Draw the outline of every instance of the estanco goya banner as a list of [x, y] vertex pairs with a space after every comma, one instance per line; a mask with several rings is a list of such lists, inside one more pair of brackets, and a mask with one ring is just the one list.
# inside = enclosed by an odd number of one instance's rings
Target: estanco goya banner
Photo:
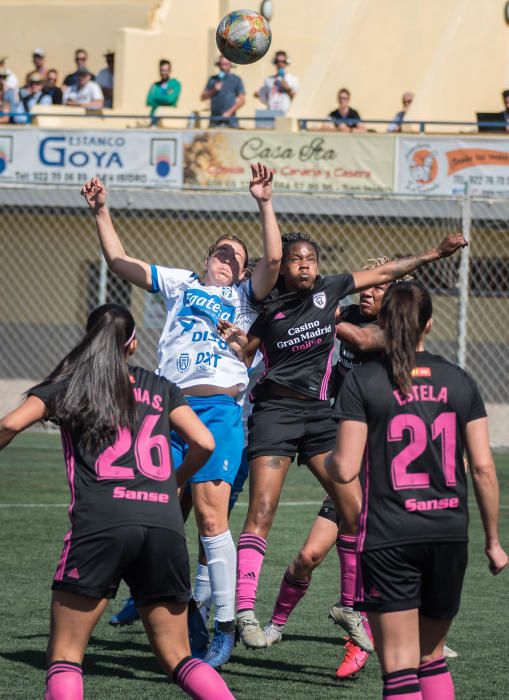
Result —
[[97, 175], [108, 185], [134, 187], [165, 187], [182, 185], [182, 147], [181, 134], [176, 132], [164, 133], [149, 130], [81, 131], [40, 130], [29, 128], [0, 129], [0, 182], [36, 184], [71, 185], [82, 184], [85, 180]]
[[334, 192], [389, 192], [393, 190], [394, 167], [394, 137], [388, 136], [381, 138], [374, 135], [327, 134], [319, 132], [310, 132], [295, 134], [249, 132], [213, 129], [209, 131], [184, 133], [184, 184], [192, 186], [220, 186], [247, 189], [250, 177], [250, 163], [260, 161], [275, 170], [275, 190]]
[[501, 138], [448, 138], [440, 137], [432, 138], [400, 137], [397, 142], [395, 190], [399, 193], [416, 193], [445, 195], [466, 193], [488, 195], [509, 195], [509, 139]]

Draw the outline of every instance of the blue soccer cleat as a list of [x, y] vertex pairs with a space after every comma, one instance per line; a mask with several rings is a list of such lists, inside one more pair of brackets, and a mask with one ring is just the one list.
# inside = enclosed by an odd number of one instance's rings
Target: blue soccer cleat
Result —
[[188, 618], [188, 627], [189, 639], [192, 656], [195, 658], [203, 659], [206, 653], [209, 642], [209, 633], [200, 609], [197, 606], [195, 601], [191, 600], [189, 605]]
[[218, 668], [227, 663], [230, 658], [232, 652], [235, 645], [235, 638], [236, 636], [234, 623], [232, 623], [232, 630], [228, 631], [220, 630], [216, 620], [215, 627], [214, 636], [209, 649], [203, 660], [206, 663], [213, 668]]
[[119, 626], [130, 625], [140, 619], [139, 613], [132, 598], [130, 598], [123, 601], [123, 606], [118, 613], [114, 614], [109, 620], [109, 624], [113, 626]]

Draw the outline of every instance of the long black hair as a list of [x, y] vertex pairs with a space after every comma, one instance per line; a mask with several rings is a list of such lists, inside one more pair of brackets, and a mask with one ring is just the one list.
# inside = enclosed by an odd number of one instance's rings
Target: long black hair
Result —
[[422, 284], [416, 281], [409, 281], [391, 285], [384, 295], [379, 316], [380, 324], [383, 329], [385, 346], [392, 381], [404, 396], [411, 392], [411, 375], [416, 363], [416, 347], [432, 314], [432, 302], [430, 293]]
[[114, 441], [120, 427], [134, 428], [136, 418], [136, 406], [126, 359], [128, 346], [135, 336], [135, 321], [126, 307], [115, 304], [105, 304], [95, 309], [88, 318], [85, 335], [79, 343], [37, 387], [61, 384], [61, 391], [56, 392], [47, 404], [48, 417], [62, 425], [78, 436], [78, 444], [87, 452], [98, 451]]

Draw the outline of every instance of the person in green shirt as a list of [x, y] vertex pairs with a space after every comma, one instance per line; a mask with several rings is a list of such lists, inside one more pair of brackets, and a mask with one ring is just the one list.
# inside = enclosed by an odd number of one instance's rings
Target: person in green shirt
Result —
[[152, 84], [149, 90], [146, 101], [146, 105], [151, 107], [150, 115], [152, 124], [156, 124], [158, 119], [153, 116], [158, 106], [169, 106], [176, 107], [181, 91], [181, 85], [179, 81], [171, 77], [171, 62], [166, 59], [161, 59], [159, 63], [159, 69], [161, 80]]

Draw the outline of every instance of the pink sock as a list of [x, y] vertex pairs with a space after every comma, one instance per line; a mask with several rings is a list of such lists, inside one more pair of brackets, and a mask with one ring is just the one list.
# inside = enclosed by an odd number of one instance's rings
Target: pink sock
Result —
[[337, 552], [340, 560], [341, 576], [341, 594], [340, 601], [342, 605], [352, 607], [354, 603], [355, 592], [356, 588], [357, 568], [356, 546], [357, 536], [343, 535], [342, 534], [337, 536], [336, 544]]
[[76, 663], [64, 661], [55, 661], [50, 664], [47, 671], [46, 682], [45, 700], [83, 700], [83, 682], [81, 665]]
[[383, 674], [383, 700], [424, 700], [420, 689], [419, 680], [417, 674], [417, 669], [413, 668], [399, 670], [388, 674]]
[[236, 593], [237, 605], [237, 612], [249, 610], [254, 610], [258, 583], [260, 573], [266, 548], [266, 542], [265, 538], [251, 533], [243, 533], [240, 536], [237, 548], [237, 589]]
[[209, 665], [197, 659], [190, 657], [186, 657], [178, 664], [173, 673], [173, 677], [175, 681], [187, 695], [195, 700], [235, 700], [222, 677]]
[[448, 670], [447, 664], [444, 656], [437, 659], [420, 664], [418, 671], [419, 680], [421, 688], [423, 700], [454, 700], [455, 696], [453, 680]]
[[281, 627], [285, 625], [290, 615], [298, 603], [308, 590], [310, 584], [310, 580], [298, 579], [292, 576], [287, 568], [282, 580], [278, 597], [276, 602], [271, 621], [272, 623]]

